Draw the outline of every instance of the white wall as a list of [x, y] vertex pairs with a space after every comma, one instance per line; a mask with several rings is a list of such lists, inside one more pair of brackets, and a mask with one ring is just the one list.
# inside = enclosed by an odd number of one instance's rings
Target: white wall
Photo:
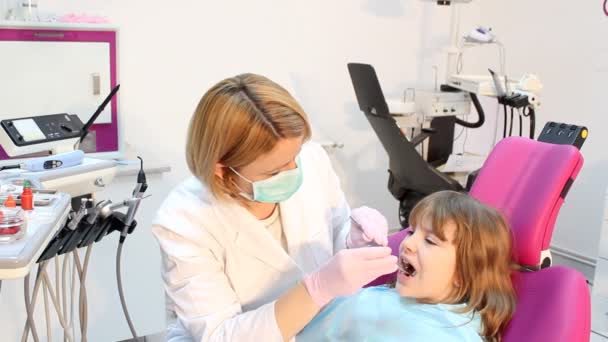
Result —
[[[408, 87], [431, 87], [433, 83], [432, 65], [444, 66], [450, 10], [416, 0], [354, 1], [181, 1], [177, 2], [125, 1], [76, 1], [40, 2], [41, 8], [62, 13], [70, 12], [106, 15], [119, 26], [119, 108], [124, 121], [128, 154], [164, 162], [172, 166], [173, 173], [155, 179], [149, 191], [155, 198], [143, 205], [137, 234], [127, 242], [124, 269], [128, 300], [138, 332], [146, 334], [162, 330], [162, 295], [158, 271], [159, 260], [157, 247], [149, 231], [149, 223], [164, 195], [188, 174], [183, 153], [186, 128], [192, 111], [205, 90], [220, 79], [242, 72], [257, 72], [265, 74], [290, 88], [311, 117], [316, 140], [332, 140], [344, 143], [344, 148], [333, 154], [334, 165], [341, 178], [344, 190], [353, 206], [365, 204], [379, 209], [397, 226], [397, 203], [386, 190], [388, 161], [377, 139], [358, 108], [346, 68], [346, 62], [356, 61], [374, 64], [386, 96], [398, 96]], [[539, 114], [539, 127], [548, 119], [584, 124], [590, 127], [591, 135], [583, 149], [586, 164], [559, 217], [554, 243], [595, 258], [607, 164], [602, 148], [607, 142], [599, 130], [606, 119], [602, 114], [600, 96], [607, 70], [606, 23], [592, 4], [539, 0], [534, 2], [486, 0], [467, 5], [463, 10], [463, 29], [490, 22], [507, 46], [509, 71], [516, 73], [530, 71], [538, 73], [545, 85], [544, 107]], [[117, 299], [112, 269], [115, 241], [108, 241], [94, 253], [99, 276], [90, 276], [90, 330], [90, 341], [114, 340], [130, 336]], [[483, 129], [469, 131], [466, 150], [488, 150], [494, 119], [492, 101], [487, 101], [488, 122]], [[497, 56], [489, 48], [465, 61], [465, 66], [484, 71], [487, 63], [496, 64]], [[130, 181], [124, 180], [106, 194], [114, 199], [132, 188]], [[8, 284], [0, 297], [2, 304], [11, 293], [19, 298], [19, 285]], [[15, 337], [21, 328], [0, 324], [3, 331]], [[14, 315], [25, 316], [17, 301]]]
[[[480, 18], [473, 17], [463, 20], [463, 29], [467, 24], [491, 26], [507, 48], [507, 67], [509, 75], [518, 77], [524, 73], [536, 73], [543, 83], [542, 106], [537, 115], [537, 134], [548, 120], [588, 126], [589, 137], [581, 150], [585, 159], [585, 163], [562, 208], [555, 227], [552, 244], [594, 260], [598, 252], [598, 243], [604, 205], [604, 195], [608, 182], [608, 137], [603, 130], [608, 124], [608, 118], [604, 104], [608, 78], [608, 18], [602, 13], [602, 1], [565, 1], [543, 0], [532, 1], [518, 0], [503, 1], [497, 0], [480, 1]], [[496, 51], [491, 48], [483, 48], [465, 55], [465, 65], [469, 71], [486, 72], [488, 66], [485, 61], [497, 61]], [[474, 145], [483, 146], [488, 144], [488, 131], [479, 130], [470, 142]], [[495, 111], [489, 110], [492, 116]]]

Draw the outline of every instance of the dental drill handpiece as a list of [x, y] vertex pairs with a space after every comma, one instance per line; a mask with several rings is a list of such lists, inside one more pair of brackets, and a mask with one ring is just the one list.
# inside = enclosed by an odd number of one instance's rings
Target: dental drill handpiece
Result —
[[120, 240], [121, 244], [124, 241], [128, 233], [129, 228], [133, 222], [134, 218], [144, 194], [148, 187], [144, 170], [143, 165], [143, 160], [140, 156], [136, 157], [140, 160], [140, 169], [137, 178], [137, 183], [132, 194], [132, 198], [124, 201], [124, 203], [128, 208], [124, 227], [121, 233]]
[[71, 251], [77, 247], [84, 231], [86, 231], [89, 226], [88, 224], [83, 224], [83, 219], [88, 213], [87, 203], [91, 201], [91, 200], [82, 197], [80, 207], [69, 222], [68, 221], [67, 227], [70, 231], [69, 235], [66, 239], [58, 254], [63, 254]]
[[80, 242], [78, 246], [79, 248], [87, 246], [96, 241], [97, 237], [103, 229], [104, 225], [104, 221], [107, 216], [111, 215], [110, 207], [112, 203], [110, 200], [104, 200], [99, 202], [92, 208], [88, 209], [88, 213], [85, 219], [90, 227], [86, 232]]
[[86, 203], [90, 200], [83, 198], [81, 200], [81, 204], [78, 210], [67, 225], [68, 229], [75, 230], [82, 219], [87, 213]]
[[82, 199], [81, 206], [78, 211], [71, 212], [69, 220], [56, 234], [43, 251], [37, 262], [44, 261], [66, 252], [66, 246], [74, 237], [75, 231], [86, 212], [83, 208], [86, 208], [86, 199]]

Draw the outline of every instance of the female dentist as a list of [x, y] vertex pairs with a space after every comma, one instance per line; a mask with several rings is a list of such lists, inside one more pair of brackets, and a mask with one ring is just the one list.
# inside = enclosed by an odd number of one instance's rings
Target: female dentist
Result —
[[284, 89], [265, 77], [253, 74], [242, 74], [219, 82], [202, 97], [191, 119], [186, 148], [188, 166], [194, 176], [172, 191], [159, 210], [152, 229], [162, 250], [162, 272], [169, 311], [176, 314], [177, 321], [168, 328], [167, 341], [290, 341], [332, 298], [353, 293], [380, 275], [396, 271], [396, 259], [387, 246], [387, 221], [381, 214], [367, 207], [350, 210], [328, 157], [321, 147], [310, 142], [311, 131], [306, 114], [292, 96]]

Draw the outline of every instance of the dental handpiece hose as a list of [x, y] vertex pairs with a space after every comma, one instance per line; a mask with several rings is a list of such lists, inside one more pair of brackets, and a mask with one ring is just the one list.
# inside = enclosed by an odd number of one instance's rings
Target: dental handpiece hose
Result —
[[[124, 296], [122, 283], [121, 272], [121, 258], [122, 250], [132, 219], [126, 219], [124, 226], [119, 239], [119, 245], [117, 251], [116, 264], [116, 268], [117, 282], [119, 291], [119, 295], [123, 312], [127, 321], [129, 328], [134, 339], [137, 339], [138, 337], [133, 324], [126, 305], [126, 301]], [[134, 206], [138, 204], [139, 200], [135, 203], [129, 203], [128, 216], [130, 218], [133, 216], [133, 211]], [[132, 200], [128, 200], [124, 203], [130, 202]]]
[[[133, 199], [125, 201], [125, 203], [128, 207], [127, 218], [119, 239], [119, 244], [117, 252], [116, 265], [117, 277], [117, 281], [119, 289], [119, 295], [124, 314], [132, 334], [133, 338], [137, 339], [138, 337], [133, 324], [126, 305], [126, 301], [124, 297], [121, 274], [121, 263], [120, 263], [123, 245], [128, 233], [129, 228], [133, 220], [134, 215], [141, 200], [141, 197]], [[138, 184], [138, 188], [140, 188], [141, 184]]]
[[143, 167], [143, 162], [142, 158], [138, 157], [141, 161], [140, 168], [137, 179], [137, 184], [132, 194], [132, 198], [124, 201], [124, 205], [128, 207], [127, 215], [124, 226], [119, 239], [119, 244], [117, 252], [116, 264], [117, 278], [120, 299], [124, 314], [132, 334], [133, 338], [137, 339], [138, 337], [128, 311], [123, 291], [122, 283], [120, 262], [122, 250], [122, 248], [130, 227], [134, 220], [134, 218], [144, 194], [147, 189], [147, 183]]

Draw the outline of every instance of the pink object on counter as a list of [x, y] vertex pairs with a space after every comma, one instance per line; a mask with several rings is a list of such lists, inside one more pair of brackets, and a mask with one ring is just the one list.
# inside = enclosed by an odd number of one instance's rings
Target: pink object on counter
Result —
[[57, 19], [58, 22], [75, 23], [109, 23], [109, 21], [106, 17], [100, 16], [94, 16], [82, 14], [75, 14], [72, 13], [60, 16]]

